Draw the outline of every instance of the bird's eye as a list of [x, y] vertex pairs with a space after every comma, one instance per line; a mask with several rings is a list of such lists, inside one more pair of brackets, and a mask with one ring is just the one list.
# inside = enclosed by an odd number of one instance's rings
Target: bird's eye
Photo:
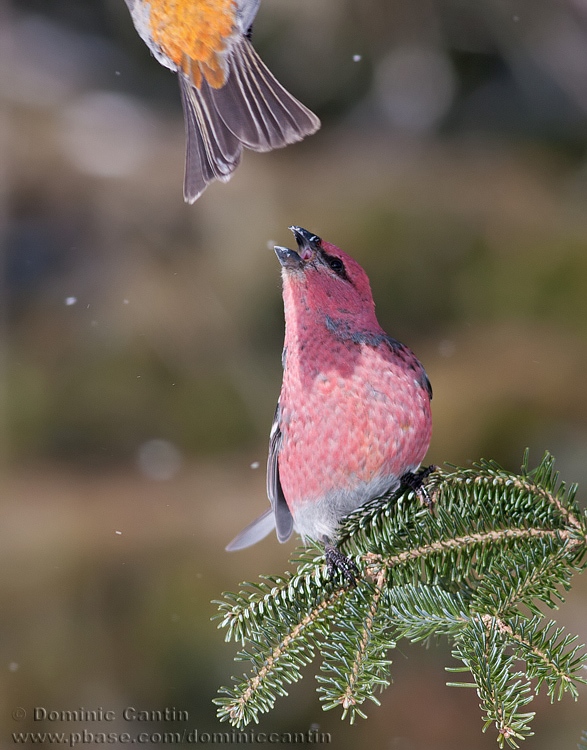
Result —
[[342, 279], [347, 282], [352, 283], [351, 279], [348, 277], [344, 263], [339, 257], [322, 252], [323, 261]]
[[328, 260], [329, 265], [337, 274], [341, 275], [345, 272], [345, 268], [343, 262], [339, 258], [335, 257], [329, 257]]

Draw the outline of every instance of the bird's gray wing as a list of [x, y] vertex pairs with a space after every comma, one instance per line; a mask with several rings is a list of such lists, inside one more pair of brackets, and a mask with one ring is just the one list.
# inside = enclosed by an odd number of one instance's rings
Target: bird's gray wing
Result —
[[398, 357], [417, 374], [420, 385], [427, 393], [430, 400], [432, 400], [433, 394], [431, 383], [423, 366], [412, 351], [400, 342], [390, 336], [385, 335], [384, 340], [388, 345], [394, 357]]
[[258, 11], [260, 0], [237, 0], [236, 7], [237, 24], [242, 34], [247, 35], [252, 26], [255, 17]]
[[283, 543], [289, 539], [293, 531], [293, 518], [285, 500], [281, 486], [279, 475], [278, 458], [282, 437], [279, 421], [280, 417], [280, 409], [278, 402], [270, 435], [269, 456], [267, 470], [267, 493], [271, 503], [271, 507], [239, 533], [229, 544], [226, 548], [227, 551], [235, 551], [252, 545], [264, 538], [275, 528], [278, 540]]
[[267, 471], [267, 492], [274, 512], [277, 537], [280, 542], [284, 542], [289, 539], [293, 531], [293, 519], [283, 493], [280, 480], [278, 459], [282, 441], [282, 435], [280, 425], [280, 406], [278, 402], [270, 435], [270, 441]]

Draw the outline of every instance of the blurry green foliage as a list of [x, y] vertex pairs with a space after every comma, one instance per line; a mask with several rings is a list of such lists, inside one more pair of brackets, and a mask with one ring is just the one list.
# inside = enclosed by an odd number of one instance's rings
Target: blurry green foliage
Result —
[[59, 459], [89, 460], [107, 463], [131, 457], [141, 442], [152, 437], [164, 437], [178, 443], [185, 450], [203, 454], [226, 451], [246, 443], [254, 432], [247, 410], [232, 381], [221, 374], [203, 371], [189, 376], [184, 372], [171, 372], [154, 356], [131, 349], [108, 353], [87, 352], [83, 360], [66, 360], [53, 372], [30, 363], [14, 363], [6, 383], [11, 395], [7, 408], [7, 422], [11, 436], [11, 451], [16, 456], [29, 454], [46, 455]]

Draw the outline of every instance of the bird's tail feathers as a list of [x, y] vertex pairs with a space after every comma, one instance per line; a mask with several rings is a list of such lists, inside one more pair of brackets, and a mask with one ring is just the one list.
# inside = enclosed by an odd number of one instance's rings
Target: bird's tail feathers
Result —
[[275, 515], [272, 507], [271, 507], [257, 518], [238, 534], [226, 547], [226, 551], [236, 551], [253, 545], [268, 535], [275, 527]]
[[256, 151], [267, 151], [300, 141], [320, 128], [320, 120], [280, 84], [260, 58], [247, 38], [241, 37], [233, 46], [228, 64], [228, 74], [226, 84], [212, 92], [218, 111], [226, 125], [245, 147]]
[[189, 78], [180, 72], [179, 76], [181, 96], [185, 119], [186, 133], [186, 159], [184, 185], [184, 198], [189, 203], [193, 203], [201, 194], [210, 182], [217, 179], [226, 183], [240, 162], [242, 146], [238, 139], [225, 125], [217, 110], [211, 94], [214, 90], [203, 80], [200, 88], [195, 87]]
[[193, 203], [212, 180], [228, 181], [240, 161], [243, 146], [255, 151], [268, 151], [294, 143], [315, 132], [320, 126], [320, 120], [280, 84], [259, 57], [247, 38], [243, 37], [235, 41], [226, 61], [227, 71], [226, 82], [220, 87], [211, 85], [201, 70], [192, 63], [184, 70], [178, 70], [183, 109], [185, 117], [187, 146], [184, 191], [185, 201]]

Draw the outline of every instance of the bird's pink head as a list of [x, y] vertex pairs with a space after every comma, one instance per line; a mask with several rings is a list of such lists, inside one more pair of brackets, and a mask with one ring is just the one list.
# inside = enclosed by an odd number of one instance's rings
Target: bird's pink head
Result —
[[291, 226], [298, 247], [297, 251], [275, 245], [275, 252], [282, 266], [283, 286], [286, 315], [290, 305], [297, 307], [301, 304], [306, 310], [340, 319], [352, 319], [355, 325], [371, 327], [379, 327], [375, 317], [375, 308], [368, 277], [363, 269], [354, 259], [334, 245], [325, 241], [301, 227]]

